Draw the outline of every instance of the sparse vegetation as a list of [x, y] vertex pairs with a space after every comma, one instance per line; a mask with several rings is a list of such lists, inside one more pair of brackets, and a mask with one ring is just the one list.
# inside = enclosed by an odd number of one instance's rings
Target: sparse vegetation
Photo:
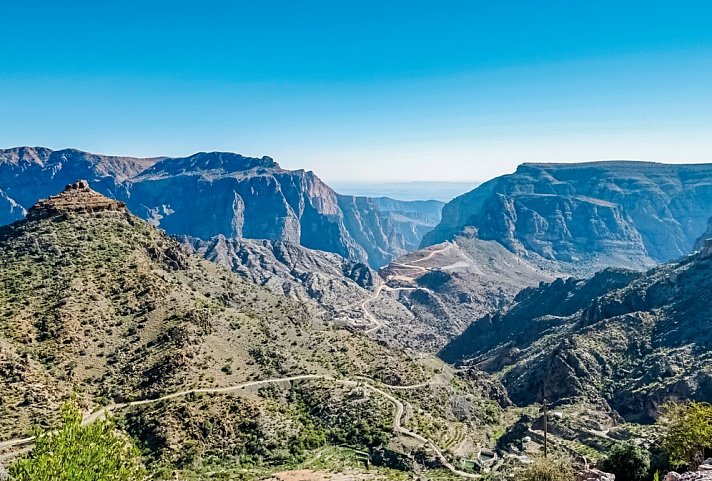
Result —
[[535, 458], [532, 463], [523, 468], [517, 475], [517, 481], [574, 481], [574, 470], [569, 461], [562, 458]]
[[128, 437], [117, 430], [111, 419], [100, 420], [86, 426], [81, 425], [82, 416], [77, 407], [69, 402], [61, 407], [62, 426], [56, 431], [50, 430], [41, 430], [36, 433], [35, 445], [30, 455], [15, 462], [10, 468], [10, 474], [15, 481], [137, 481], [145, 478], [146, 472], [142, 464], [140, 454]]

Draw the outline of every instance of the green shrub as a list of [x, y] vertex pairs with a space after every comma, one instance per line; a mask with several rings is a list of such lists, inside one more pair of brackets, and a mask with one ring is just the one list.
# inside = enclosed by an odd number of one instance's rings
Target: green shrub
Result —
[[616, 481], [643, 481], [647, 479], [650, 468], [650, 454], [644, 449], [629, 443], [619, 443], [612, 447], [604, 459], [598, 464], [601, 470], [614, 474]]
[[712, 405], [705, 403], [690, 402], [681, 404], [669, 403], [664, 406], [659, 422], [666, 429], [662, 444], [663, 450], [667, 453], [670, 463], [673, 467], [696, 466], [701, 463], [704, 457], [705, 449], [712, 449]]
[[57, 431], [49, 430], [37, 433], [34, 448], [28, 456], [17, 461], [10, 468], [11, 479], [18, 481], [133, 481], [145, 479], [145, 471], [138, 451], [128, 438], [116, 429], [111, 419], [98, 420], [89, 425], [83, 426], [81, 413], [74, 404], [66, 404], [61, 407], [62, 425]]
[[533, 463], [524, 468], [520, 474], [516, 477], [517, 481], [573, 481], [575, 477], [574, 470], [570, 463], [566, 460], [554, 458], [535, 458]]

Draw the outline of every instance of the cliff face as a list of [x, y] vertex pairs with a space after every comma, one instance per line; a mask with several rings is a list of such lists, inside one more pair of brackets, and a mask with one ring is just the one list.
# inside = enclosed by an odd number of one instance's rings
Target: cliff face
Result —
[[590, 266], [589, 271], [608, 266], [643, 267], [676, 258], [689, 252], [704, 229], [712, 212], [712, 165], [669, 165], [645, 162], [594, 162], [578, 164], [523, 164], [512, 174], [496, 178], [453, 200], [444, 207], [440, 224], [423, 239], [422, 245], [426, 246], [447, 240], [468, 227], [476, 229], [480, 238], [497, 241], [512, 251], [526, 255], [531, 254], [552, 260]]
[[224, 154], [197, 154], [203, 158], [199, 163], [190, 158], [165, 160], [131, 180], [130, 197], [127, 201], [130, 209], [169, 232], [207, 239], [220, 235], [232, 238], [249, 238], [279, 240], [298, 243], [306, 247], [338, 253], [342, 256], [365, 260], [367, 255], [346, 230], [335, 193], [311, 172], [283, 170], [270, 158], [250, 159], [230, 153], [232, 161]]
[[344, 257], [379, 267], [417, 245], [425, 231], [435, 225], [431, 215], [426, 219], [410, 219], [405, 215], [397, 221], [393, 220], [393, 211], [382, 211], [372, 199], [338, 195], [312, 172], [284, 170], [270, 157], [252, 158], [230, 153], [199, 153], [188, 157], [143, 159], [97, 155], [75, 150], [52, 151], [45, 148], [22, 147], [0, 151], [0, 224], [10, 223], [21, 218], [30, 206], [79, 178], [87, 179], [98, 192], [125, 202], [131, 211], [171, 234], [208, 239], [221, 235], [230, 238], [250, 238], [276, 240], [297, 243], [305, 247], [336, 253]]

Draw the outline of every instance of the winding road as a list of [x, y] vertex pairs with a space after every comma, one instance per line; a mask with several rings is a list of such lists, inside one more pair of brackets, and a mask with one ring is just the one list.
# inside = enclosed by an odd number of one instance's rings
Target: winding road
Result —
[[[156, 398], [108, 405], [95, 412], [85, 415], [82, 421], [83, 425], [90, 424], [114, 411], [130, 407], [150, 404], [198, 393], [209, 394], [229, 393], [255, 386], [284, 383], [302, 380], [318, 379], [331, 381], [343, 385], [353, 387], [360, 385], [382, 396], [395, 406], [395, 411], [393, 425], [394, 432], [410, 437], [430, 446], [433, 450], [443, 466], [455, 474], [468, 478], [476, 479], [482, 476], [461, 471], [451, 464], [434, 442], [402, 426], [402, 420], [405, 410], [404, 404], [392, 395], [368, 382], [374, 382], [370, 379], [362, 377], [357, 381], [345, 379], [339, 379], [324, 375], [309, 374], [247, 382], [225, 387], [207, 388], [199, 388], [180, 391]], [[382, 323], [368, 311], [367, 305], [377, 299], [383, 291], [416, 290], [416, 287], [391, 287], [384, 283], [379, 286], [372, 296], [363, 301], [360, 306], [366, 317], [375, 326], [364, 331], [366, 334], [374, 332], [382, 327]], [[0, 451], [21, 447], [25, 448], [33, 444], [35, 437], [27, 437], [0, 442]], [[382, 385], [388, 389], [403, 390], [422, 388], [432, 384], [432, 382], [410, 385]], [[414, 263], [424, 261], [453, 247], [449, 242], [445, 247], [432, 251], [427, 256], [410, 262]], [[396, 265], [425, 272], [429, 269], [411, 264], [393, 263]], [[403, 276], [397, 277], [412, 281], [413, 277]], [[5, 459], [10, 456], [4, 455], [0, 459]], [[392, 276], [386, 279], [387, 283]]]
[[[211, 388], [199, 388], [180, 391], [156, 398], [109, 405], [97, 411], [84, 416], [82, 424], [90, 424], [103, 417], [110, 412], [133, 406], [146, 405], [189, 395], [195, 393], [228, 393], [238, 391], [247, 388], [262, 385], [283, 383], [304, 380], [313, 380], [317, 379], [329, 381], [351, 387], [361, 386], [385, 398], [395, 406], [395, 411], [393, 425], [394, 432], [413, 438], [431, 447], [443, 466], [455, 474], [465, 477], [474, 479], [482, 476], [457, 470], [447, 459], [434, 442], [402, 426], [401, 422], [405, 411], [404, 404], [395, 397], [383, 390], [364, 381], [374, 382], [373, 380], [363, 377], [357, 378], [360, 380], [338, 379], [325, 375], [309, 374], [279, 378], [275, 378], [257, 381], [251, 381], [230, 386]], [[6, 450], [12, 448], [30, 446], [34, 441], [34, 437], [28, 437], [0, 442], [0, 450]], [[431, 382], [409, 385], [382, 385], [386, 388], [403, 390], [422, 388], [432, 384]]]
[[[414, 281], [413, 277], [401, 275], [388, 275], [385, 282], [379, 286], [372, 296], [363, 301], [360, 306], [366, 317], [374, 326], [364, 331], [367, 334], [373, 333], [382, 327], [382, 322], [377, 319], [374, 315], [369, 312], [367, 305], [377, 299], [384, 290], [389, 291], [396, 291], [403, 290], [407, 291], [421, 289], [427, 291], [431, 294], [435, 295], [430, 289], [417, 287], [391, 287], [386, 284], [393, 278], [410, 282]], [[447, 241], [445, 247], [431, 251], [428, 255], [416, 260], [410, 261], [411, 264], [398, 263], [394, 262], [392, 264], [400, 267], [411, 268], [423, 272], [427, 272], [430, 270], [421, 266], [417, 266], [412, 264], [418, 262], [422, 262], [450, 249], [455, 246]]]

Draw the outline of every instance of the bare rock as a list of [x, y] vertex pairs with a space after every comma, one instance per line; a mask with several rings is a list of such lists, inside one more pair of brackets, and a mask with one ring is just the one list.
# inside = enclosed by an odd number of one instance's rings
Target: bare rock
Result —
[[100, 213], [107, 212], [128, 213], [126, 206], [123, 202], [117, 201], [104, 196], [93, 190], [89, 186], [87, 180], [79, 180], [74, 183], [70, 184], [65, 187], [64, 191], [57, 195], [39, 201], [32, 207], [28, 210], [27, 217], [30, 220], [43, 218], [70, 213]]

